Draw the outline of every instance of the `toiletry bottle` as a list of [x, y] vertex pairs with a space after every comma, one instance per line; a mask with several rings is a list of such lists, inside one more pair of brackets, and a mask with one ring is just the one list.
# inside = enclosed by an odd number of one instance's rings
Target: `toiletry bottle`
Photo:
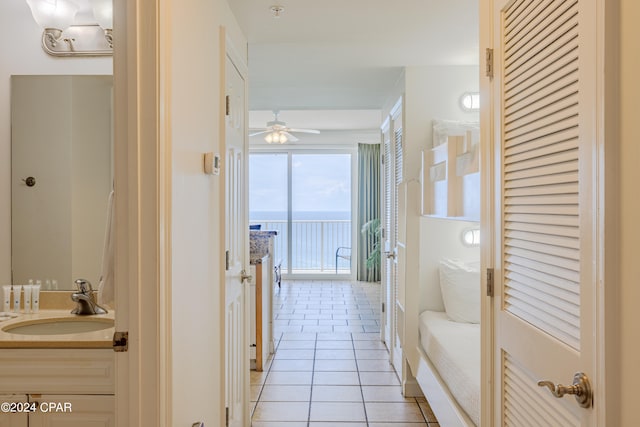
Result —
[[22, 286], [20, 285], [15, 285], [13, 289], [14, 294], [13, 295], [14, 305], [13, 310], [15, 313], [19, 313], [20, 311], [21, 297]]
[[24, 294], [24, 301], [23, 305], [25, 314], [26, 313], [30, 313], [31, 311], [31, 298], [33, 286], [31, 283], [23, 286]]
[[55, 279], [53, 279], [51, 283], [51, 290], [58, 290], [58, 281]]
[[51, 279], [46, 279], [45, 282], [43, 289], [48, 290], [52, 290], [52, 284], [50, 280]]
[[6, 313], [10, 311], [11, 295], [11, 286], [9, 285], [5, 285], [1, 288], [3, 288], [3, 313], [4, 311]]
[[38, 313], [39, 311], [39, 298], [40, 293], [41, 285], [40, 281], [37, 281], [35, 285], [33, 285], [32, 292], [32, 312], [34, 313]]

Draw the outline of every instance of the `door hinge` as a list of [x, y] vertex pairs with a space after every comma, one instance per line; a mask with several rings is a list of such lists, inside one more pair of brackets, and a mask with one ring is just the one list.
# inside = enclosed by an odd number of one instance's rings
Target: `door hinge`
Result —
[[119, 331], [114, 332], [112, 344], [114, 352], [128, 352], [128, 331], [121, 332]]
[[489, 297], [493, 297], [494, 295], [494, 269], [492, 268], [487, 268], [486, 274], [487, 290], [487, 296]]
[[225, 410], [225, 426], [229, 427], [229, 407], [226, 407]]
[[384, 313], [385, 313], [385, 305], [384, 301], [381, 305], [381, 312]]
[[230, 97], [231, 96], [227, 95], [225, 101], [225, 115], [228, 116], [230, 115]]
[[226, 250], [225, 255], [225, 271], [228, 271], [230, 267], [230, 251], [228, 250]]
[[485, 56], [486, 64], [486, 76], [490, 78], [490, 79], [493, 78], [494, 74], [494, 57], [493, 53], [494, 53], [493, 49], [489, 48], [486, 48]]
[[385, 156], [383, 153], [381, 156], [381, 164], [385, 164]]

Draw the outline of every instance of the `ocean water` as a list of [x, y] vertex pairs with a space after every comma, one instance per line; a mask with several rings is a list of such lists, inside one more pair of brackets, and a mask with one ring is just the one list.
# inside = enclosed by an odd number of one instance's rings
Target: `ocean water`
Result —
[[[340, 248], [351, 248], [351, 213], [347, 211], [299, 211], [293, 213], [291, 259], [292, 269], [316, 272], [335, 272], [337, 263], [341, 274], [350, 267], [350, 260], [338, 257], [336, 261], [336, 252]], [[274, 230], [278, 232], [275, 241], [275, 253], [276, 260], [281, 260], [283, 269], [288, 269], [288, 253], [286, 248], [288, 239], [287, 212], [267, 211], [250, 211], [250, 224], [262, 224], [262, 230]], [[348, 249], [341, 249], [341, 253], [349, 253]]]
[[[293, 211], [292, 215], [294, 220], [347, 220], [351, 219], [351, 211]], [[287, 220], [287, 211], [250, 211], [250, 221], [281, 220]]]

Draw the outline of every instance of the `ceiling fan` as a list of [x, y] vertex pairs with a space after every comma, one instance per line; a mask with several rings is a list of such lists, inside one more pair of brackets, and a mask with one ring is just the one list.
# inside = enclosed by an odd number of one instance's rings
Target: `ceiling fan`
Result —
[[319, 134], [320, 130], [306, 129], [297, 129], [288, 127], [285, 122], [278, 120], [279, 111], [274, 111], [274, 120], [267, 122], [267, 126], [264, 128], [251, 129], [258, 131], [249, 135], [249, 137], [266, 133], [265, 140], [269, 144], [274, 143], [278, 143], [282, 144], [288, 141], [296, 142], [296, 141], [300, 140], [291, 133], [300, 133]]

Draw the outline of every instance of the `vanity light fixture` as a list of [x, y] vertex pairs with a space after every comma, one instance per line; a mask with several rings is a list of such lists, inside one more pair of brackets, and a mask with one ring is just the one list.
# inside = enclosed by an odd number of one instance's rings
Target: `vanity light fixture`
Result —
[[92, 6], [95, 23], [76, 24], [75, 19], [80, 7], [72, 0], [26, 0], [35, 21], [43, 28], [42, 39], [42, 46], [46, 53], [53, 56], [108, 56], [113, 54], [112, 37], [112, 19], [113, 11], [112, 0], [88, 0]]

